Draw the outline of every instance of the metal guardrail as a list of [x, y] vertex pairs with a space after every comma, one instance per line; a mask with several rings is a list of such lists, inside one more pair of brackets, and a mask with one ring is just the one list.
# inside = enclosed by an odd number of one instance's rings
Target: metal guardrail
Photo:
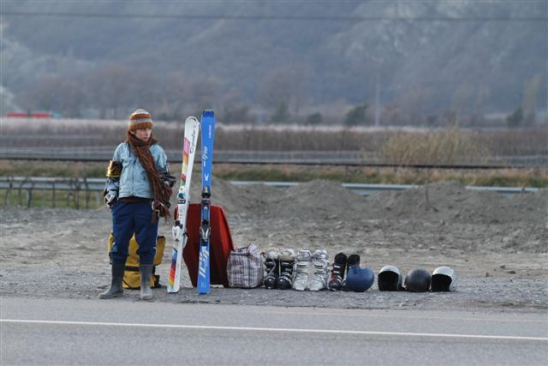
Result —
[[[400, 191], [415, 188], [420, 188], [420, 185], [407, 185], [385, 184], [371, 184], [349, 183], [341, 183], [342, 186], [360, 195], [366, 196], [377, 192], [390, 191]], [[528, 187], [504, 187], [482, 186], [465, 186], [466, 189], [481, 191], [491, 191], [507, 195], [521, 193], [525, 192], [530, 193], [538, 191], [538, 188]], [[299, 185], [299, 182], [265, 182], [243, 181], [231, 181], [229, 182], [237, 186], [243, 186], [253, 184], [262, 184], [269, 186], [280, 188], [287, 188]]]
[[[56, 204], [59, 199], [55, 193], [59, 191], [65, 191], [66, 207], [72, 206], [79, 209], [82, 205], [86, 208], [90, 208], [90, 202], [93, 194], [96, 207], [102, 200], [99, 193], [104, 189], [105, 179], [71, 178], [28, 177], [0, 177], [0, 190], [3, 190], [3, 197], [4, 205], [9, 205], [9, 202], [13, 202], [13, 198], [16, 198], [19, 205], [24, 205], [31, 207], [33, 199], [33, 192], [40, 191], [51, 191], [51, 205], [56, 208]], [[39, 200], [44, 200], [43, 194], [40, 194]]]
[[[44, 177], [0, 177], [0, 189], [33, 190], [56, 190], [83, 191], [102, 192], [105, 186], [105, 178], [66, 178]], [[374, 184], [342, 183], [342, 186], [360, 195], [369, 195], [376, 192], [389, 191], [398, 191], [421, 187], [418, 185], [404, 185]], [[501, 187], [479, 186], [466, 186], [466, 189], [482, 191], [491, 191], [503, 194], [513, 194], [525, 192], [535, 192], [539, 189], [530, 187]], [[299, 182], [272, 182], [250, 181], [230, 181], [230, 183], [236, 186], [244, 186], [254, 184], [261, 184], [278, 188], [287, 188], [297, 186]]]
[[22, 189], [26, 190], [30, 189], [39, 190], [76, 190], [99, 191], [103, 191], [105, 185], [106, 179], [98, 178], [64, 178], [42, 177], [0, 177], [0, 189]]
[[[246, 151], [216, 150], [215, 155], [215, 163], [251, 164], [285, 164], [289, 163], [298, 164], [340, 164], [353, 165], [362, 164], [363, 160], [359, 151], [291, 151], [287, 152], [279, 151]], [[46, 160], [69, 161], [107, 162], [113, 157], [114, 147], [91, 147], [57, 148], [5, 148], [0, 150], [0, 159], [21, 160]], [[181, 163], [181, 150], [165, 150], [169, 163]], [[201, 155], [199, 149], [196, 155], [196, 162], [199, 164]], [[378, 163], [375, 158], [371, 162]]]
[[[502, 156], [494, 158], [489, 164], [472, 163], [464, 162], [447, 165], [419, 164], [405, 165], [389, 163], [377, 156], [367, 156], [366, 159], [360, 151], [244, 151], [218, 150], [215, 154], [215, 163], [246, 164], [285, 164], [308, 165], [334, 165], [357, 166], [396, 167], [454, 169], [487, 169], [545, 167], [548, 163], [548, 156], [544, 155], [524, 156]], [[112, 158], [114, 148], [107, 146], [79, 146], [81, 147], [46, 148], [6, 148], [0, 149], [0, 159], [19, 160], [85, 161], [90, 162], [106, 162]], [[181, 163], [181, 150], [166, 150], [166, 154], [170, 163]], [[196, 156], [196, 163], [200, 162], [200, 155], [199, 150]]]

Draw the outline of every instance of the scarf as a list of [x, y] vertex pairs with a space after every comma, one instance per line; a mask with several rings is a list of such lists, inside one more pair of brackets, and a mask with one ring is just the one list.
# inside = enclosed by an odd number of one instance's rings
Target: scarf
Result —
[[[151, 135], [148, 141], [142, 141], [128, 131], [126, 134], [127, 139], [126, 141], [131, 146], [132, 150], [138, 158], [142, 166], [145, 170], [150, 183], [154, 202], [153, 203], [154, 210], [158, 212], [161, 217], [170, 217], [169, 207], [165, 204], [168, 203], [172, 192], [172, 188], [162, 183], [160, 175], [156, 169], [153, 157], [149, 147], [159, 142]], [[156, 221], [156, 215], [153, 215], [152, 223]]]

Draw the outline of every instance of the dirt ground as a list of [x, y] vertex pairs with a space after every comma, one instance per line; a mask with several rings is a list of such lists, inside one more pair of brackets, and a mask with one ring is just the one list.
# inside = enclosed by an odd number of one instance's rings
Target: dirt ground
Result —
[[[376, 274], [383, 265], [397, 265], [403, 273], [420, 266], [431, 271], [442, 265], [452, 266], [460, 276], [458, 291], [453, 293], [390, 293], [378, 291], [376, 284], [366, 293], [341, 292], [337, 293], [325, 291], [320, 293], [257, 289], [250, 290], [214, 288], [209, 296], [199, 296], [191, 286], [185, 265], [183, 269], [183, 289], [177, 294], [167, 295], [165, 288], [154, 289], [155, 301], [200, 303], [378, 309], [477, 309], [483, 311], [548, 312], [548, 190], [542, 190], [536, 193], [522, 193], [508, 197], [492, 192], [470, 191], [456, 183], [433, 184], [420, 188], [361, 197], [333, 182], [314, 181], [287, 189], [255, 185], [241, 188], [216, 178], [213, 182], [213, 204], [222, 206], [226, 209], [235, 245], [241, 247], [253, 242], [262, 250], [270, 248], [316, 249], [325, 248], [332, 259], [339, 251], [360, 254], [362, 265], [370, 265]], [[109, 209], [81, 210], [41, 208], [1, 207], [0, 295], [24, 297], [96, 299], [98, 293], [106, 288], [110, 278], [106, 241], [111, 225]], [[165, 285], [171, 256], [171, 222], [162, 222], [160, 230], [167, 238], [164, 260], [157, 270], [161, 277], [160, 283]], [[139, 292], [128, 290], [123, 298], [114, 301], [137, 301]], [[192, 202], [199, 202], [199, 180], [193, 179]]]

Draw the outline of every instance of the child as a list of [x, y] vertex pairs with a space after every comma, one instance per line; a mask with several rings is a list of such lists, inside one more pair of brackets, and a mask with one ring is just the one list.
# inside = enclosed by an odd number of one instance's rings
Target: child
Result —
[[110, 288], [99, 295], [100, 300], [123, 296], [123, 279], [130, 238], [135, 234], [135, 238], [138, 244], [139, 266], [141, 282], [140, 289], [140, 299], [147, 300], [152, 299], [151, 280], [158, 230], [158, 216], [165, 217], [169, 216], [169, 202], [175, 178], [170, 175], [165, 152], [152, 135], [153, 122], [150, 114], [142, 109], [138, 109], [130, 115], [126, 140], [117, 147], [107, 170], [107, 181], [105, 191], [105, 202], [112, 211], [114, 244], [109, 254], [112, 268], [112, 280]]

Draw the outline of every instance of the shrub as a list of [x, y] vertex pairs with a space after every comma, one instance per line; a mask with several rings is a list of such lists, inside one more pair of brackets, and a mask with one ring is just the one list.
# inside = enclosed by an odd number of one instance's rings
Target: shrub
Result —
[[278, 106], [273, 116], [272, 117], [272, 122], [279, 123], [287, 123], [290, 117], [289, 110], [287, 105], [285, 102], [281, 102]]
[[318, 125], [322, 123], [323, 121], [323, 117], [321, 113], [317, 112], [316, 113], [310, 114], [307, 117], [305, 123], [308, 125]]
[[415, 133], [401, 132], [391, 136], [386, 141], [381, 147], [381, 154], [386, 161], [391, 163], [404, 165], [417, 164], [445, 165], [454, 164], [486, 163], [491, 155], [488, 149], [482, 146], [473, 139], [468, 134], [461, 131], [457, 127], [453, 127], [440, 131], [434, 131], [423, 133]]
[[522, 125], [524, 121], [524, 115], [522, 107], [520, 107], [510, 115], [507, 118], [507, 123], [508, 127], [518, 127]]
[[368, 105], [358, 105], [350, 110], [346, 115], [344, 120], [344, 124], [348, 126], [367, 125], [371, 124], [371, 122], [367, 115]]

